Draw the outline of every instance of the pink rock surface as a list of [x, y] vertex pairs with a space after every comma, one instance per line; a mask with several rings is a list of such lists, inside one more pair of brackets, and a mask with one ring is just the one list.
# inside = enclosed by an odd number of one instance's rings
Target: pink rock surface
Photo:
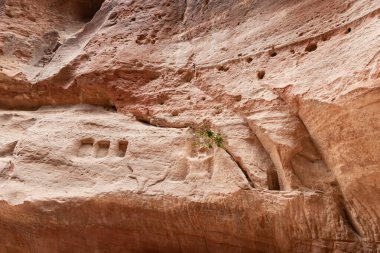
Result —
[[[380, 2], [368, 0], [357, 1], [277, 0], [220, 1], [212, 0], [123, 1], [55, 0], [0, 0], [0, 252], [246, 252], [380, 252]], [[202, 127], [221, 134], [224, 147], [202, 148], [195, 134]]]

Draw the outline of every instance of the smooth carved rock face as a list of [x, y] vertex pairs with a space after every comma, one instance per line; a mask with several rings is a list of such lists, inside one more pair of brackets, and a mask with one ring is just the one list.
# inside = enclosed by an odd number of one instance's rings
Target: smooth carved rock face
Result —
[[[41, 253], [64, 252], [345, 252], [380, 252], [380, 1], [257, 0], [242, 1], [190, 0], [144, 1], [100, 0], [42, 1], [0, 0], [0, 252]], [[201, 127], [222, 135], [224, 146], [207, 148], [200, 145], [196, 132]]]

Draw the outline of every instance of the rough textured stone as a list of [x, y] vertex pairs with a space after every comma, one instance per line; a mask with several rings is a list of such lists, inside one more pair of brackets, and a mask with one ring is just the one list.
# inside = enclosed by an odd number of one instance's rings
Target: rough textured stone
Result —
[[[256, 0], [239, 1], [193, 0], [140, 1], [126, 0], [69, 0], [0, 0], [0, 252], [236, 252], [380, 252], [380, 1]], [[224, 147], [207, 149], [199, 146], [195, 132], [198, 127], [207, 127], [223, 136]]]

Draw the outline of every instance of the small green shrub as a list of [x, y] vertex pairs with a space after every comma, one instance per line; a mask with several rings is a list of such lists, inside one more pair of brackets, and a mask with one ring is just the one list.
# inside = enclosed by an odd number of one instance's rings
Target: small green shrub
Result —
[[224, 148], [223, 142], [223, 138], [221, 134], [217, 133], [210, 129], [206, 127], [201, 127], [203, 128], [196, 129], [194, 130], [194, 134], [196, 139], [195, 143], [198, 147], [210, 149], [214, 147]]

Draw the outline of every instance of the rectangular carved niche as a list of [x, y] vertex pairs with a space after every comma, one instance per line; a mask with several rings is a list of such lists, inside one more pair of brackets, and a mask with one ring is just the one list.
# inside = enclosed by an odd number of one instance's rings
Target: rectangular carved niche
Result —
[[120, 140], [118, 144], [118, 156], [121, 157], [125, 157], [126, 152], [127, 150], [128, 145], [128, 141], [124, 140]]

